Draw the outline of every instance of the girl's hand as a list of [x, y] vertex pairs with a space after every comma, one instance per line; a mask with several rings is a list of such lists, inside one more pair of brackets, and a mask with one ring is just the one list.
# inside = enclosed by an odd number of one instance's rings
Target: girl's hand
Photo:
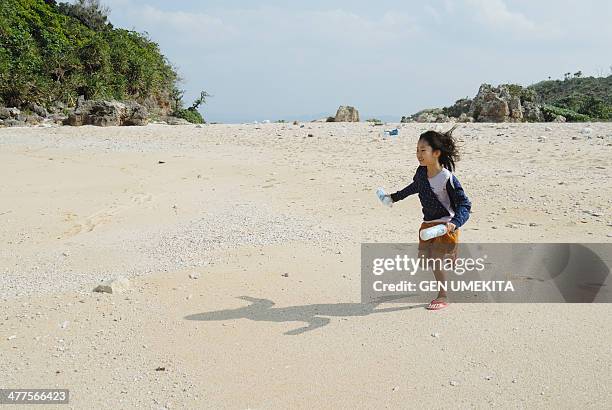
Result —
[[447, 222], [446, 227], [447, 227], [447, 231], [452, 233], [453, 232], [455, 231], [456, 227], [456, 225], [450, 222]]

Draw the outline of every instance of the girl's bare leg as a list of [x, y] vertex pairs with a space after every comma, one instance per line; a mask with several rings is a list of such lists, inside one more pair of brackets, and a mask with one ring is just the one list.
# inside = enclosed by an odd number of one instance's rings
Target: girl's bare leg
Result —
[[[434, 269], [433, 271], [436, 281], [440, 283], [445, 284], [447, 283], [446, 273], [442, 270]], [[442, 289], [439, 289], [438, 295], [436, 299], [439, 300], [447, 301], [447, 294], [446, 290]]]

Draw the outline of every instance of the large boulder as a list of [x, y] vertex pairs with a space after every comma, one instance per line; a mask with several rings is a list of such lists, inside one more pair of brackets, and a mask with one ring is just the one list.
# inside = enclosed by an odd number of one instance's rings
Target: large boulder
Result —
[[358, 110], [351, 106], [340, 106], [337, 111], [334, 121], [337, 122], [360, 122]]
[[482, 84], [476, 96], [472, 101], [468, 115], [472, 117], [478, 122], [514, 122], [523, 120], [523, 110], [519, 96], [512, 96], [507, 85], [501, 85], [497, 87], [493, 87], [488, 84]]
[[126, 117], [124, 121], [123, 125], [134, 126], [144, 126], [148, 124], [149, 115], [148, 111], [144, 106], [139, 104], [135, 102], [127, 102], [126, 105]]
[[565, 117], [561, 115], [557, 115], [553, 120], [553, 122], [566, 122], [566, 117]]
[[26, 122], [21, 120], [10, 118], [12, 119], [7, 119], [3, 121], [3, 125], [7, 127], [25, 127], [29, 124], [26, 124]]
[[541, 106], [534, 102], [528, 101], [523, 102], [523, 117], [526, 121], [533, 122], [545, 122], [544, 114], [542, 113]]
[[165, 117], [165, 121], [167, 125], [190, 125], [192, 124], [188, 121], [182, 118], [175, 117], [169, 116], [170, 117]]
[[4, 107], [0, 107], [0, 120], [5, 120], [11, 118], [11, 115], [8, 108]]
[[510, 115], [509, 116], [511, 121], [517, 122], [521, 122], [523, 119], [523, 110], [519, 96], [515, 96], [510, 99], [508, 106], [510, 111]]
[[21, 111], [18, 109], [14, 107], [9, 108], [1, 107], [0, 108], [0, 119], [4, 120], [11, 119], [16, 119], [21, 121], [23, 120], [18, 117], [21, 115]]
[[47, 117], [49, 114], [45, 107], [39, 105], [35, 103], [30, 103], [28, 104], [27, 104], [26, 108], [33, 112], [35, 114], [43, 118]]
[[130, 102], [124, 103], [116, 101], [106, 101], [102, 100], [98, 101], [94, 100], [86, 101], [80, 99], [77, 103], [77, 108], [68, 117], [64, 122], [67, 125], [77, 126], [84, 125], [107, 126], [136, 125], [146, 125], [148, 122], [148, 112], [145, 107], [135, 102]]
[[457, 122], [464, 123], [470, 123], [474, 122], [474, 121], [473, 117], [468, 116], [466, 113], [462, 113], [457, 119]]
[[87, 123], [91, 125], [100, 126], [118, 126], [122, 125], [122, 118], [126, 117], [126, 105], [122, 103], [114, 101], [98, 101], [97, 103], [92, 105], [87, 114]]
[[510, 111], [508, 104], [510, 97], [509, 91], [505, 88], [493, 87], [487, 84], [482, 84], [479, 89], [478, 93], [471, 103], [469, 114], [472, 117], [478, 122], [504, 122], [509, 117]]

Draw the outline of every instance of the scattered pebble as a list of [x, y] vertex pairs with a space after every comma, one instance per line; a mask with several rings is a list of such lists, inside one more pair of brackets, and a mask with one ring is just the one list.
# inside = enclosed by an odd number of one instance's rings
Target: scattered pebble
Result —
[[69, 321], [65, 321], [59, 326], [63, 329], [66, 329], [68, 327]]
[[432, 333], [431, 336], [435, 338], [439, 338], [440, 336], [440, 334], [438, 333]]
[[452, 386], [458, 386], [458, 382], [454, 380], [452, 380], [448, 383]]
[[189, 276], [190, 279], [198, 279], [200, 278], [200, 274], [198, 273], [190, 273]]
[[529, 225], [530, 227], [534, 227], [538, 225], [537, 224], [533, 222], [530, 222]]
[[12, 340], [16, 339], [17, 336], [16, 335], [12, 335], [8, 337], [7, 340]]
[[284, 273], [280, 276], [287, 277], [290, 275], [288, 273]]
[[117, 293], [121, 293], [125, 291], [130, 288], [130, 283], [128, 279], [123, 277], [118, 278], [105, 283], [97, 286], [93, 291], [95, 292], [112, 294]]

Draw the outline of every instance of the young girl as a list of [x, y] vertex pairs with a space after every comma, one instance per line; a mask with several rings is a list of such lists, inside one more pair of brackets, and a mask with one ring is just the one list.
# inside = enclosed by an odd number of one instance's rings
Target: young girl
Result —
[[[447, 234], [423, 242], [419, 235], [419, 246], [420, 256], [429, 257], [456, 256], [459, 234], [458, 228], [465, 224], [469, 217], [471, 203], [458, 180], [452, 173], [459, 158], [455, 141], [452, 135], [454, 127], [446, 132], [428, 131], [420, 135], [416, 155], [420, 165], [413, 178], [413, 182], [405, 188], [390, 195], [390, 199], [394, 202], [400, 201], [413, 194], [418, 193], [424, 218], [419, 231], [440, 224], [445, 224], [447, 228]], [[427, 309], [432, 310], [439, 310], [448, 306], [446, 291], [440, 289], [437, 298], [431, 301]], [[445, 271], [434, 269], [434, 276], [438, 282], [446, 282]]]

